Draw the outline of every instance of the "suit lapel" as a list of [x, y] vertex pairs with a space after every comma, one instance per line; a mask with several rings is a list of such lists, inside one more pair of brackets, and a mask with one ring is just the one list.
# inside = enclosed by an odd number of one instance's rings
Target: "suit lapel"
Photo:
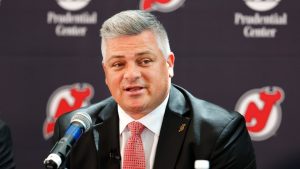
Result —
[[100, 160], [98, 167], [98, 168], [113, 169], [120, 169], [121, 156], [120, 154], [119, 133], [119, 120], [117, 111], [117, 107], [115, 102], [109, 104], [103, 109], [99, 115], [99, 119], [102, 119], [103, 121], [101, 125], [97, 126], [97, 131], [99, 131], [99, 147], [98, 156]]
[[190, 120], [188, 117], [184, 117], [183, 114], [189, 111], [189, 106], [188, 106], [182, 93], [178, 91], [175, 87], [171, 87], [170, 95], [167, 108], [165, 113], [157, 147], [154, 165], [154, 169], [170, 169], [175, 168], [176, 163], [186, 134], [186, 132], [189, 126]]

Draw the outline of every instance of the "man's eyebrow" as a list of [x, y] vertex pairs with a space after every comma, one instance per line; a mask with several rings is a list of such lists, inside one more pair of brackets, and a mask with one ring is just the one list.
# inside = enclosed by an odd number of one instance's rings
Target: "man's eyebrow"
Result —
[[151, 54], [151, 52], [149, 51], [143, 51], [145, 52], [140, 52], [134, 55], [139, 56], [147, 54]]
[[[125, 58], [125, 56], [123, 55], [113, 55], [111, 56], [105, 61], [108, 62], [113, 59], [118, 59]], [[142, 56], [145, 55], [153, 53], [150, 51], [144, 51], [142, 52], [136, 53], [135, 56], [136, 57]]]
[[120, 55], [112, 55], [112, 57], [111, 55], [109, 59], [106, 60], [109, 61], [113, 59], [124, 58], [126, 56]]

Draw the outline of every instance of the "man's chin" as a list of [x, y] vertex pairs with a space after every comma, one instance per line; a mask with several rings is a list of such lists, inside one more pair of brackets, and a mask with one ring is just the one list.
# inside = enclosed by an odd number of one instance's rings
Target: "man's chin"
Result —
[[123, 105], [125, 111], [128, 112], [137, 114], [138, 113], [144, 113], [146, 112], [146, 108], [145, 104], [138, 104], [136, 103], [132, 104], [134, 103], [128, 104], [129, 103], [125, 104], [124, 103], [124, 107]]

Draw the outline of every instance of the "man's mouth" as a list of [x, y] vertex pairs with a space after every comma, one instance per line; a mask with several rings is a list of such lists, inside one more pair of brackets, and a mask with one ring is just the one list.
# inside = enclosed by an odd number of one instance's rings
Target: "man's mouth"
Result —
[[138, 91], [143, 89], [145, 87], [136, 86], [132, 86], [134, 87], [127, 87], [126, 86], [125, 91], [132, 92]]

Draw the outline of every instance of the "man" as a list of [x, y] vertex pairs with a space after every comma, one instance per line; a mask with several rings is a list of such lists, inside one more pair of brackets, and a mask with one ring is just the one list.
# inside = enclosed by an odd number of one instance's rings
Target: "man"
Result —
[[8, 127], [4, 122], [0, 120], [0, 169], [13, 169], [15, 168], [15, 164], [13, 159], [12, 142], [10, 131]]
[[[173, 71], [175, 58], [170, 48], [166, 31], [156, 18], [150, 13], [137, 10], [120, 12], [103, 23], [101, 30], [103, 59], [102, 63], [105, 74], [105, 81], [111, 93], [112, 97], [86, 108], [78, 110], [91, 113], [94, 124], [100, 124], [84, 134], [73, 149], [65, 167], [72, 169], [94, 169], [98, 168], [109, 169], [117, 169], [121, 168], [128, 169], [193, 169], [195, 160], [204, 159], [210, 162], [211, 169], [252, 169], [256, 168], [254, 151], [242, 116], [235, 112], [229, 112], [217, 106], [194, 97], [184, 89], [171, 83], [171, 79], [174, 75]], [[71, 118], [77, 111], [60, 117], [56, 123], [54, 139], [58, 140], [63, 134]], [[139, 129], [139, 134], [132, 134]], [[139, 126], [133, 130], [132, 126]], [[132, 150], [137, 148], [139, 151]]]

